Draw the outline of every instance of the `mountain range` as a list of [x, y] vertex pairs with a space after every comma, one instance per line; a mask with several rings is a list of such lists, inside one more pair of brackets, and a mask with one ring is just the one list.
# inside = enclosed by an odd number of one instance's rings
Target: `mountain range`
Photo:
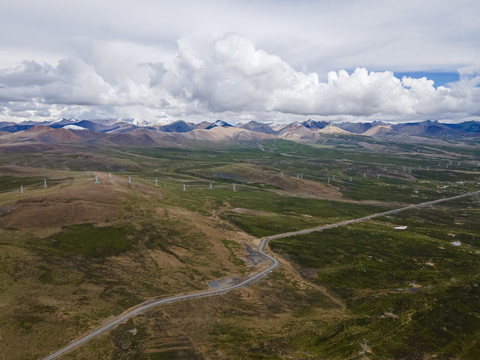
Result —
[[336, 123], [310, 120], [279, 125], [275, 125], [254, 121], [239, 124], [234, 126], [222, 120], [211, 122], [192, 123], [181, 120], [165, 125], [153, 125], [131, 120], [78, 120], [64, 119], [56, 122], [24, 122], [20, 123], [8, 122], [0, 122], [0, 144], [10, 144], [31, 142], [44, 143], [83, 143], [101, 145], [134, 146], [158, 146], [174, 142], [205, 141], [258, 141], [277, 138], [306, 142], [315, 142], [322, 137], [333, 135], [353, 136], [358, 135], [387, 139], [426, 138], [461, 139], [480, 139], [480, 122], [470, 121], [454, 124], [442, 123], [430, 120], [419, 122], [393, 124], [382, 122], [361, 123], [345, 122]]

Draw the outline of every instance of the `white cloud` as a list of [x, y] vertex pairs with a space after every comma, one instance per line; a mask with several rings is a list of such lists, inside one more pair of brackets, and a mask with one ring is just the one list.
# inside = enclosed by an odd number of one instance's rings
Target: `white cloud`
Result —
[[[480, 114], [479, 74], [480, 2], [473, 0], [436, 0], [434, 7], [431, 0], [380, 1], [376, 0], [355, 1], [303, 0], [297, 1], [203, 0], [193, 1], [114, 0], [73, 2], [22, 0], [2, 3], [0, 54], [0, 89], [0, 116], [50, 117], [67, 116], [133, 116], [154, 119], [189, 117], [193, 119], [219, 117], [274, 119], [294, 118], [306, 114], [313, 117], [348, 118], [365, 116], [376, 119], [463, 118]], [[459, 71], [461, 80], [449, 87], [435, 88], [428, 79], [396, 79], [392, 73], [384, 70], [399, 71]]]
[[466, 108], [478, 109], [476, 98], [480, 89], [461, 82], [452, 88], [441, 87], [435, 88], [432, 80], [407, 78], [397, 79], [392, 72], [369, 72], [364, 68], [358, 68], [350, 74], [344, 70], [328, 72], [327, 82], [321, 82], [317, 74], [297, 71], [279, 57], [256, 49], [252, 41], [236, 34], [227, 34], [212, 45], [209, 53], [202, 49], [202, 55], [197, 54], [194, 49], [182, 49], [177, 59], [175, 77], [170, 83], [177, 85], [176, 94], [183, 97], [187, 102], [194, 103], [210, 112], [235, 111], [276, 111], [296, 114], [337, 115], [368, 115], [377, 114], [399, 115], [410, 114], [429, 115], [464, 112]]
[[0, 33], [5, 34], [0, 41], [0, 68], [14, 65], [25, 58], [51, 62], [52, 58], [58, 59], [73, 56], [72, 39], [84, 38], [108, 42], [118, 41], [160, 47], [166, 52], [174, 50], [177, 39], [196, 31], [209, 31], [217, 37], [228, 32], [237, 32], [251, 39], [261, 48], [278, 55], [297, 69], [305, 68], [323, 75], [333, 69], [364, 67], [371, 69], [391, 69], [397, 71], [444, 69], [451, 70], [470, 65], [479, 55], [478, 43], [480, 24], [477, 18], [480, 11], [480, 2], [473, 0], [436, 0], [433, 6], [431, 0], [380, 1], [376, 0], [354, 1], [307, 0], [291, 1], [265, 0], [261, 1], [241, 0], [180, 0], [174, 1], [156, 0], [102, 0], [66, 1], [44, 0], [22, 0], [3, 3]]
[[282, 117], [278, 114], [329, 116], [381, 116], [402, 118], [412, 116], [474, 116], [480, 113], [480, 94], [478, 70], [475, 66], [463, 70], [461, 80], [450, 87], [434, 87], [433, 81], [425, 78], [416, 79], [407, 77], [398, 80], [391, 71], [369, 71], [365, 68], [357, 68], [353, 71], [340, 70], [328, 72], [326, 76], [314, 72], [298, 71], [279, 56], [257, 48], [252, 40], [234, 33], [228, 33], [216, 39], [201, 32], [190, 38], [186, 37], [180, 39], [176, 56], [162, 57], [162, 52], [152, 47], [121, 41], [79, 41], [74, 56], [62, 59], [55, 65], [25, 60], [21, 65], [0, 70], [0, 101], [3, 106], [3, 118], [10, 116], [40, 117], [76, 114], [82, 116], [124, 116], [145, 117], [153, 120], [183, 117], [220, 117], [223, 113], [239, 118], [241, 113], [257, 114], [261, 118]]

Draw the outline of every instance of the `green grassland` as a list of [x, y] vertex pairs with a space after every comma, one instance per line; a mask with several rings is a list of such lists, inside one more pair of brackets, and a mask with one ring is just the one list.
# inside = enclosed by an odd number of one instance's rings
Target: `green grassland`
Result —
[[[311, 145], [278, 140], [218, 147], [199, 143], [168, 148], [101, 148], [75, 144], [33, 153], [4, 153], [0, 158], [0, 349], [0, 354], [12, 359], [36, 359], [51, 352], [111, 317], [146, 299], [208, 288], [208, 281], [235, 277], [240, 279], [254, 270], [246, 260], [245, 246], [258, 237], [327, 224], [478, 189], [480, 179], [479, 152], [472, 150], [474, 144], [420, 145], [385, 142], [359, 136], [331, 136]], [[307, 358], [361, 358], [363, 339], [369, 340], [368, 358], [479, 357], [478, 295], [476, 284], [479, 254], [478, 201], [469, 199], [428, 209], [420, 209], [360, 224], [273, 242], [271, 248], [289, 262], [250, 288], [223, 296], [176, 304], [144, 314], [65, 358], [104, 358], [121, 359], [204, 358], [246, 359]], [[395, 225], [408, 225], [408, 230], [394, 230]], [[462, 247], [451, 246], [453, 239], [462, 241]], [[100, 184], [93, 184], [94, 174], [100, 175]], [[22, 218], [30, 215], [35, 227]], [[19, 194], [19, 186], [24, 185], [25, 193]], [[44, 177], [50, 186], [43, 190]]]
[[[479, 282], [480, 278], [478, 226], [475, 220], [480, 212], [478, 198], [444, 205], [431, 209], [415, 210], [375, 221], [325, 231], [291, 239], [272, 241], [272, 249], [293, 262], [300, 272], [306, 276], [305, 269], [314, 269], [316, 273], [312, 280], [330, 289], [347, 305], [349, 316], [337, 325], [342, 331], [329, 337], [318, 337], [319, 353], [334, 353], [339, 359], [353, 356], [365, 338], [369, 341], [369, 358], [424, 358], [428, 357], [473, 359], [480, 357], [480, 313], [477, 305], [480, 298]], [[470, 240], [459, 247], [452, 246], [451, 242], [460, 238]], [[407, 230], [395, 230], [394, 225], [408, 225]]]

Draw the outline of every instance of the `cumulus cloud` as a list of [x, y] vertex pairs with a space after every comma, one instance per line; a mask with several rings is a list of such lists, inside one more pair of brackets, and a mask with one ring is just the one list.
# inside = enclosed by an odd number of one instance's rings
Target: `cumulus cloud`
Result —
[[358, 68], [350, 73], [344, 70], [328, 72], [327, 82], [320, 82], [318, 74], [297, 71], [279, 57], [256, 48], [252, 41], [236, 34], [228, 34], [215, 42], [207, 54], [204, 49], [201, 55], [190, 49], [181, 49], [176, 62], [175, 78], [170, 80], [177, 96], [182, 96], [186, 102], [198, 104], [211, 112], [234, 111], [272, 111], [310, 115], [331, 115], [414, 114], [431, 115], [435, 114], [464, 112], [467, 107], [478, 112], [479, 105], [476, 99], [480, 90], [468, 84], [459, 84], [453, 88], [439, 87], [435, 89], [433, 81], [425, 78], [416, 79], [407, 77], [398, 80], [391, 71], [380, 72], [368, 71], [364, 68]]
[[52, 114], [60, 113], [71, 114], [90, 114], [94, 108], [103, 116], [106, 109], [111, 110], [113, 115], [120, 114], [128, 116], [126, 109], [141, 106], [148, 108], [158, 108], [166, 105], [164, 92], [161, 86], [163, 76], [165, 72], [164, 65], [151, 56], [159, 54], [147, 47], [141, 47], [134, 44], [93, 42], [85, 46], [79, 46], [76, 56], [59, 60], [56, 64], [42, 63], [35, 61], [24, 61], [16, 67], [0, 70], [0, 102], [4, 107], [3, 114], [15, 116], [21, 114], [14, 110], [20, 103], [31, 116], [40, 116], [39, 106], [53, 106], [57, 109]]
[[374, 72], [361, 67], [350, 72], [342, 70], [328, 72], [325, 81], [321, 81], [317, 73], [297, 70], [280, 57], [258, 48], [249, 38], [233, 33], [229, 33], [217, 39], [184, 39], [179, 42], [177, 54], [173, 61], [166, 61], [148, 47], [119, 42], [95, 42], [82, 44], [74, 57], [62, 59], [55, 65], [26, 60], [17, 67], [0, 70], [0, 103], [3, 107], [3, 115], [40, 117], [70, 114], [98, 114], [103, 116], [109, 112], [114, 116], [136, 116], [158, 119], [204, 115], [231, 114], [284, 114], [330, 116], [344, 115], [361, 116], [433, 116], [444, 114], [478, 115], [480, 111], [480, 91], [476, 69], [465, 70], [459, 82], [449, 87], [440, 86], [436, 88], [432, 80], [406, 77], [398, 80], [391, 71]]

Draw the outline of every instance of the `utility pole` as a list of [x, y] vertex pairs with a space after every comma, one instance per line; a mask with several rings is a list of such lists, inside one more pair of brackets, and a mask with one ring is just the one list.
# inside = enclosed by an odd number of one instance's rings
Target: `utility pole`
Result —
[[363, 347], [363, 355], [365, 356], [368, 349], [368, 340], [364, 339], [363, 342], [364, 342]]

